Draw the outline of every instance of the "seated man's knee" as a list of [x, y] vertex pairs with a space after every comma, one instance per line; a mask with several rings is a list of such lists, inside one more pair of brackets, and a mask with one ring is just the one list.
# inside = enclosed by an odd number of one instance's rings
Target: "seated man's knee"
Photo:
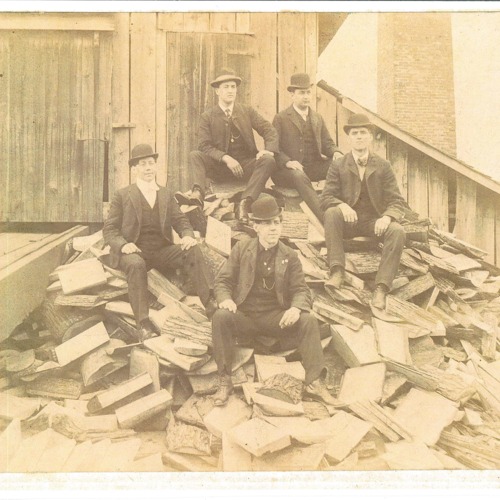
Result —
[[136, 253], [126, 255], [124, 264], [127, 274], [134, 273], [139, 273], [144, 272], [145, 274], [147, 270], [146, 263], [143, 257]]
[[300, 183], [310, 183], [310, 180], [306, 173], [300, 170], [290, 170], [290, 174], [292, 178], [295, 183], [299, 182]]
[[343, 214], [340, 208], [338, 207], [330, 207], [325, 211], [324, 218], [325, 223], [338, 219], [344, 220]]
[[404, 229], [399, 223], [395, 222], [391, 222], [391, 223], [388, 228], [386, 236], [403, 243], [403, 245], [406, 240], [406, 233]]
[[192, 160], [192, 159], [199, 160], [201, 159], [202, 161], [204, 158], [204, 153], [198, 150], [194, 150], [189, 152], [189, 159]]
[[256, 168], [267, 168], [273, 171], [276, 167], [276, 163], [275, 158], [269, 155], [264, 155], [257, 161]]
[[212, 323], [221, 325], [233, 320], [234, 318], [234, 314], [236, 313], [231, 312], [226, 309], [217, 309], [214, 314], [212, 318]]

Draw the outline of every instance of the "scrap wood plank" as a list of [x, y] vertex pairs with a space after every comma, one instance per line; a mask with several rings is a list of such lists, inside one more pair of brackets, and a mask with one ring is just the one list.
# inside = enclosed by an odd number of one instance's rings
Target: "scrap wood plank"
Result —
[[192, 308], [180, 301], [175, 299], [169, 295], [162, 292], [158, 297], [158, 302], [159, 302], [166, 307], [170, 308], [172, 307], [176, 308], [180, 308], [182, 312], [186, 315], [188, 320], [193, 320], [197, 323], [203, 323], [207, 322], [207, 318], [205, 315], [198, 312]]
[[61, 366], [65, 366], [71, 362], [76, 360], [100, 346], [109, 341], [109, 336], [103, 323], [99, 321], [99, 323], [61, 344], [55, 347], [54, 351], [56, 355], [58, 364]]
[[60, 271], [58, 271], [58, 275], [62, 288], [64, 294], [70, 294], [96, 286], [104, 284], [107, 282], [107, 276], [101, 263], [97, 258], [92, 258], [70, 264]]
[[349, 272], [356, 274], [354, 275], [363, 274], [368, 274], [377, 272], [380, 264], [381, 254], [376, 251], [372, 251], [368, 252], [351, 252], [346, 254], [346, 264], [345, 269]]
[[78, 399], [80, 396], [83, 388], [81, 381], [68, 378], [52, 377], [40, 377], [31, 382], [26, 388], [26, 392], [28, 395], [46, 397], [58, 399]]
[[320, 280], [328, 280], [328, 272], [322, 269], [313, 261], [305, 257], [300, 251], [295, 251], [298, 257], [304, 272], [306, 274]]
[[403, 300], [407, 300], [412, 298], [424, 292], [433, 287], [434, 287], [435, 283], [434, 279], [431, 273], [425, 273], [427, 274], [418, 277], [410, 281], [405, 285], [392, 292], [393, 295]]
[[430, 446], [436, 444], [443, 429], [452, 423], [457, 415], [458, 409], [456, 404], [449, 400], [438, 394], [413, 388], [399, 404], [393, 414], [393, 418], [416, 439]]
[[253, 401], [262, 411], [266, 415], [287, 417], [288, 416], [299, 416], [304, 414], [304, 407], [301, 401], [295, 404], [282, 401], [278, 399], [260, 394], [256, 390], [251, 396]]
[[294, 244], [300, 251], [305, 258], [311, 261], [320, 269], [326, 271], [328, 270], [328, 266], [323, 256], [316, 250], [314, 246], [307, 242], [301, 241], [295, 241]]
[[297, 361], [295, 362], [287, 362], [284, 357], [260, 355], [256, 354], [254, 357], [256, 370], [259, 381], [263, 381], [280, 373], [286, 373], [299, 380], [303, 381], [305, 378], [305, 374], [304, 369], [301, 363]]
[[252, 461], [252, 471], [313, 471], [318, 470], [325, 453], [325, 448], [323, 444], [315, 444], [310, 446], [302, 447], [293, 446], [284, 450], [258, 457], [254, 457]]
[[28, 418], [40, 408], [41, 402], [39, 398], [19, 397], [3, 392], [0, 392], [0, 418], [3, 418], [7, 420], [13, 420], [15, 419], [24, 420]]
[[387, 443], [386, 450], [382, 457], [392, 470], [439, 470], [443, 469], [443, 464], [424, 443], [417, 443], [400, 442], [396, 443]]
[[107, 438], [93, 444], [89, 449], [84, 449], [85, 453], [83, 453], [79, 460], [75, 460], [74, 468], [74, 472], [93, 472], [98, 469], [100, 461], [105, 459], [112, 442], [111, 439]]
[[95, 413], [107, 408], [129, 396], [149, 386], [153, 381], [149, 373], [142, 373], [124, 382], [96, 395], [88, 401], [87, 408], [90, 413]]
[[19, 419], [14, 418], [0, 435], [0, 472], [5, 472], [13, 457], [21, 444], [22, 440], [21, 423]]
[[441, 434], [439, 441], [439, 444], [447, 449], [459, 450], [465, 452], [463, 453], [470, 451], [491, 462], [498, 468], [500, 465], [500, 445], [496, 441], [492, 447], [480, 439], [469, 436], [462, 435], [458, 435], [450, 431], [444, 430]]
[[80, 307], [84, 309], [91, 309], [97, 307], [106, 303], [106, 302], [96, 295], [58, 295], [54, 301], [55, 305], [61, 306], [76, 307]]
[[165, 328], [163, 333], [167, 333], [177, 338], [188, 340], [195, 342], [208, 347], [212, 347], [212, 336], [211, 323], [207, 320], [201, 323], [189, 322], [182, 321], [181, 319], [171, 317], [167, 320], [169, 325], [165, 324]]
[[313, 311], [330, 321], [336, 322], [346, 326], [356, 331], [360, 330], [364, 323], [364, 321], [342, 311], [337, 307], [332, 306], [323, 302], [316, 300], [313, 304]]
[[397, 316], [417, 326], [430, 330], [432, 335], [445, 335], [446, 331], [444, 326], [441, 320], [428, 311], [422, 309], [414, 304], [400, 299], [389, 294], [386, 299], [386, 311], [388, 314]]
[[56, 432], [52, 431], [51, 438], [47, 443], [43, 451], [38, 460], [31, 462], [28, 472], [42, 472], [46, 473], [53, 472], [60, 472], [62, 468], [70, 456], [73, 450], [76, 446], [76, 442], [74, 439], [70, 439]]
[[247, 451], [233, 441], [227, 432], [224, 432], [222, 438], [222, 470], [226, 472], [244, 472], [252, 470], [252, 455]]
[[210, 433], [205, 429], [184, 423], [171, 418], [166, 429], [166, 442], [167, 448], [170, 452], [181, 453], [192, 455], [204, 455], [209, 456], [211, 453], [210, 440], [211, 442]]
[[254, 418], [235, 427], [229, 431], [229, 437], [244, 449], [253, 455], [259, 457], [266, 453], [280, 450], [291, 445], [290, 435], [284, 431], [275, 427], [267, 422], [259, 418]]
[[132, 318], [134, 317], [134, 312], [133, 314], [132, 308], [129, 302], [123, 301], [111, 301], [106, 304], [105, 310], [112, 313], [126, 316]]
[[434, 391], [439, 387], [439, 380], [433, 375], [423, 370], [418, 369], [418, 368], [401, 363], [382, 357], [383, 360], [389, 370], [402, 374], [411, 382], [424, 389]]
[[154, 295], [158, 298], [162, 293], [165, 293], [176, 300], [181, 300], [186, 297], [186, 294], [182, 291], [167, 278], [161, 273], [157, 270], [153, 268], [154, 269], [149, 270], [147, 279], [148, 283], [148, 290]]
[[408, 339], [412, 339], [422, 337], [426, 335], [430, 335], [430, 331], [426, 329], [408, 323], [402, 322], [393, 322], [385, 321], [376, 317], [372, 318], [372, 323], [375, 330], [383, 330], [388, 333], [393, 331], [395, 335], [401, 335], [405, 334]]
[[167, 390], [161, 388], [161, 390], [141, 398], [120, 408], [115, 411], [119, 427], [123, 429], [128, 429], [132, 428], [141, 422], [167, 409], [173, 398]]
[[347, 369], [342, 380], [341, 388], [339, 394], [339, 400], [347, 404], [361, 400], [368, 400], [381, 401], [386, 370], [384, 363], [375, 363], [371, 364]]
[[223, 434], [238, 425], [251, 418], [252, 412], [252, 408], [238, 397], [232, 394], [224, 407], [215, 407], [207, 414], [203, 418], [203, 422], [208, 431], [220, 438], [222, 438]]
[[127, 470], [137, 454], [142, 444], [142, 440], [138, 438], [124, 439], [123, 441], [112, 442], [107, 450], [106, 455], [99, 460], [95, 472], [121, 472]]
[[[377, 350], [380, 355], [393, 360], [407, 364], [412, 364], [412, 362], [409, 347], [408, 333], [403, 329], [393, 327], [393, 324], [385, 323], [373, 317], [373, 320]], [[388, 328], [384, 328], [387, 324], [391, 326]]]
[[371, 429], [373, 425], [343, 411], [340, 411], [332, 417], [333, 425], [335, 429], [335, 435], [325, 442], [325, 457], [338, 463], [345, 459]]
[[216, 472], [219, 470], [215, 466], [210, 464], [199, 456], [189, 455], [167, 451], [162, 453], [162, 457], [163, 463], [179, 471], [196, 472]]
[[443, 231], [436, 229], [438, 228], [431, 227], [429, 233], [432, 236], [458, 250], [474, 258], [478, 258], [483, 259], [487, 254], [487, 252], [479, 248], [474, 246], [467, 242], [456, 238], [453, 234]]
[[379, 362], [380, 358], [378, 354], [377, 349], [374, 331], [370, 325], [364, 324], [359, 331], [355, 331], [343, 325], [330, 325], [330, 329], [332, 334], [332, 345], [346, 363], [351, 368], [373, 363]]
[[175, 365], [187, 371], [193, 371], [209, 361], [210, 356], [207, 354], [200, 357], [188, 356], [179, 353], [175, 350], [173, 342], [167, 339], [165, 335], [161, 335], [161, 336], [148, 339], [144, 342], [145, 347], [156, 353], [157, 355]]
[[223, 256], [228, 257], [231, 251], [231, 238], [232, 232], [231, 227], [220, 221], [214, 218], [209, 216], [207, 220], [207, 225], [205, 243], [211, 248], [219, 253]]
[[370, 411], [370, 409], [365, 406], [362, 401], [357, 401], [349, 405], [350, 410], [360, 417], [362, 419], [368, 422], [371, 422], [376, 429], [380, 432], [388, 439], [393, 442], [395, 442], [401, 439], [400, 435], [392, 429], [390, 425], [387, 425], [385, 421], [379, 418]]
[[307, 216], [309, 220], [322, 237], [326, 236], [325, 235], [323, 224], [321, 222], [312, 211], [307, 204], [303, 201], [299, 204], [299, 205], [302, 210]]
[[417, 272], [423, 275], [427, 274], [429, 270], [429, 266], [421, 261], [421, 259], [414, 256], [414, 254], [411, 254], [408, 249], [404, 249], [401, 258], [400, 263], [404, 266]]

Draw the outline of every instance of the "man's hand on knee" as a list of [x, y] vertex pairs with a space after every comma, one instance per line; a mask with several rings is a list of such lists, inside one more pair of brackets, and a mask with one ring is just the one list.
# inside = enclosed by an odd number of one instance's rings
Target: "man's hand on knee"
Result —
[[235, 177], [240, 178], [244, 177], [244, 173], [243, 169], [238, 161], [232, 157], [228, 155], [223, 155], [222, 160], [231, 171]]
[[130, 243], [126, 243], [121, 249], [121, 253], [124, 254], [140, 253], [142, 251], [132, 242], [128, 242]]
[[385, 233], [391, 222], [391, 218], [389, 216], [385, 215], [378, 219], [377, 220], [374, 227], [374, 232], [377, 237], [381, 236]]
[[229, 311], [233, 313], [236, 313], [237, 309], [237, 306], [235, 302], [231, 299], [227, 299], [225, 300], [219, 304], [219, 309], [224, 309]]
[[292, 307], [287, 310], [286, 310], [281, 319], [279, 325], [281, 329], [294, 325], [299, 319], [301, 310], [296, 307]]
[[266, 155], [269, 156], [274, 157], [274, 153], [270, 151], [266, 150], [261, 150], [257, 152], [256, 156], [256, 160], [259, 160], [262, 156]]
[[303, 165], [299, 162], [295, 160], [290, 160], [285, 163], [286, 168], [287, 168], [291, 170], [298, 170], [303, 172]]
[[194, 238], [190, 236], [184, 236], [180, 241], [181, 249], [185, 251], [197, 245], [197, 240]]
[[350, 223], [352, 224], [357, 222], [358, 220], [357, 214], [355, 210], [351, 208], [348, 204], [344, 203], [341, 203], [338, 207], [341, 211], [343, 215], [345, 223]]

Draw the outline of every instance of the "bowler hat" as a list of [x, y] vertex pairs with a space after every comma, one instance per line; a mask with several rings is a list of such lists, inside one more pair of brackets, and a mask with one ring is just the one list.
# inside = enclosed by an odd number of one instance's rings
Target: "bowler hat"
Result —
[[343, 128], [345, 133], [348, 134], [352, 128], [360, 128], [362, 127], [367, 128], [373, 131], [375, 127], [370, 121], [366, 115], [361, 113], [357, 113], [350, 116], [347, 124]]
[[295, 73], [291, 77], [290, 85], [286, 89], [291, 92], [297, 89], [307, 89], [314, 85], [310, 82], [310, 78], [308, 74], [304, 73]]
[[283, 208], [279, 207], [274, 197], [269, 195], [262, 196], [253, 203], [251, 207], [251, 212], [249, 215], [250, 220], [257, 221], [255, 222], [271, 220], [278, 216], [282, 215]]
[[156, 160], [159, 156], [158, 153], [154, 152], [152, 147], [148, 144], [138, 144], [132, 149], [131, 156], [129, 160], [129, 166], [131, 167], [137, 164], [139, 160], [148, 157], [152, 157]]
[[222, 68], [215, 79], [209, 83], [212, 87], [217, 88], [219, 87], [221, 83], [229, 81], [234, 81], [238, 87], [241, 84], [242, 80], [239, 76], [237, 76], [234, 70], [227, 68]]

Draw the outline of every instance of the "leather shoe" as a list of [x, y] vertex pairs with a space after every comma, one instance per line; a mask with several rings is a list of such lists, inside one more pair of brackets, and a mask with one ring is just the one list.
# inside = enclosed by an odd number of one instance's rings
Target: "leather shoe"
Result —
[[183, 193], [179, 191], [175, 193], [174, 197], [180, 207], [182, 205], [194, 206], [198, 206], [203, 207], [203, 200], [200, 191], [197, 190], [191, 193], [189, 192]]
[[141, 322], [140, 326], [137, 330], [137, 334], [138, 338], [136, 339], [140, 342], [143, 342], [148, 339], [155, 337], [158, 335], [153, 324], [152, 324], [151, 320], [147, 319]]
[[240, 202], [240, 203], [237, 210], [237, 219], [242, 222], [248, 223], [249, 221], [249, 212], [251, 208], [252, 200], [252, 199], [248, 197], [244, 199]]
[[384, 310], [386, 305], [386, 296], [388, 292], [386, 285], [380, 284], [376, 286], [376, 287], [372, 297], [371, 304], [374, 308]]
[[344, 270], [342, 267], [338, 266], [334, 266], [331, 270], [330, 274], [330, 278], [325, 282], [325, 285], [330, 286], [334, 288], [340, 289], [342, 285], [344, 277]]
[[323, 379], [319, 378], [315, 380], [305, 388], [305, 395], [315, 400], [326, 404], [330, 406], [339, 407], [346, 406], [330, 394]]
[[213, 397], [213, 401], [215, 406], [223, 406], [228, 402], [229, 396], [233, 393], [234, 389], [232, 382], [231, 376], [226, 374], [224, 375], [219, 375], [219, 379], [218, 388], [216, 392]]

